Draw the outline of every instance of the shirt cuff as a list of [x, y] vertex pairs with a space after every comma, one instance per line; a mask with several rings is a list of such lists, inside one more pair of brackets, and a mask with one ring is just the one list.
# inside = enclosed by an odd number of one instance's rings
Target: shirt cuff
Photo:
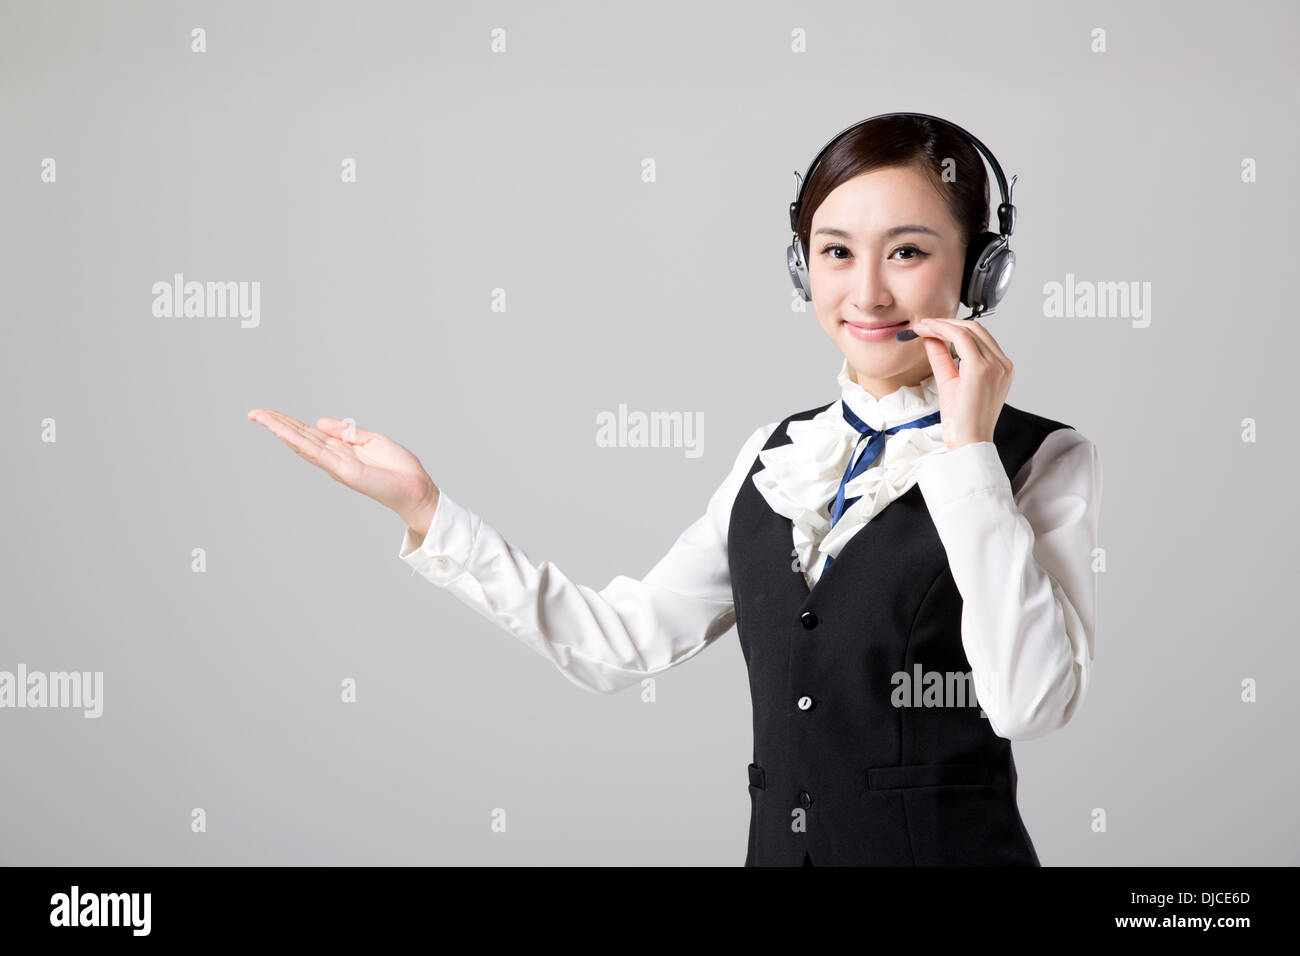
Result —
[[418, 573], [435, 584], [447, 584], [464, 572], [469, 563], [479, 523], [476, 515], [450, 498], [441, 488], [437, 505], [424, 539], [417, 548], [414, 544], [415, 537], [410, 528], [405, 529], [398, 557]]
[[994, 442], [975, 442], [938, 454], [930, 455], [922, 461], [917, 478], [928, 508], [933, 516], [960, 500], [977, 494], [1002, 491], [1011, 497], [1011, 485]]

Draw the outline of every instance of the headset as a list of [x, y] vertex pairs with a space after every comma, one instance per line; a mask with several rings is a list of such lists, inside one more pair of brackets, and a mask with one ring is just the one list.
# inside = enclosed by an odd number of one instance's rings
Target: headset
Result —
[[937, 121], [955, 130], [986, 158], [996, 177], [1002, 200], [997, 209], [999, 234], [983, 231], [972, 240], [967, 251], [961, 286], [961, 302], [972, 309], [971, 315], [959, 317], [965, 319], [991, 314], [1009, 287], [1015, 264], [1015, 256], [1008, 243], [1015, 226], [1016, 211], [1011, 194], [1017, 177], [1013, 176], [1009, 185], [996, 158], [978, 139], [955, 123], [929, 114], [906, 112], [896, 112], [877, 115], [853, 124], [831, 138], [818, 153], [802, 178], [797, 170], [795, 198], [789, 207], [790, 226], [794, 234], [787, 251], [788, 269], [795, 287], [805, 301], [811, 301], [806, 251], [796, 229], [804, 188], [827, 150], [848, 132], [872, 120], [895, 116], [912, 116]]

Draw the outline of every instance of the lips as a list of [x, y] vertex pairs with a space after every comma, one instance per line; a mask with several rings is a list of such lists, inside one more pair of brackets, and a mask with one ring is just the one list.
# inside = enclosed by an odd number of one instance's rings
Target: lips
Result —
[[903, 320], [893, 323], [864, 323], [850, 322], [846, 320], [845, 324], [852, 326], [852, 327], [869, 331], [888, 328], [900, 328], [907, 325], [907, 320]]

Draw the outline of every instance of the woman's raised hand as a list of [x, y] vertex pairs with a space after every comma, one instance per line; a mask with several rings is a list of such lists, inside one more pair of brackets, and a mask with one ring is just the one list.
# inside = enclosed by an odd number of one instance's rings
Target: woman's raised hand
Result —
[[314, 428], [280, 412], [253, 408], [247, 418], [262, 424], [306, 460], [316, 465], [337, 481], [383, 504], [402, 517], [410, 528], [422, 535], [430, 524], [438, 499], [438, 489], [417, 458], [405, 448], [381, 434], [361, 429], [350, 423], [330, 418], [320, 418]]
[[[924, 338], [924, 344], [935, 378], [939, 394], [944, 439], [949, 451], [970, 443], [992, 442], [995, 428], [1013, 380], [1014, 365], [987, 329], [981, 323], [968, 317], [962, 318], [919, 318], [910, 328]], [[948, 343], [953, 343], [961, 363], [959, 371], [948, 350]]]

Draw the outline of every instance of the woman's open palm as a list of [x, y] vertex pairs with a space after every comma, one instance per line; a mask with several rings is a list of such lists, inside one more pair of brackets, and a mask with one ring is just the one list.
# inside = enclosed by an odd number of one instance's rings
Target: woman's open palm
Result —
[[301, 457], [319, 467], [337, 481], [383, 504], [411, 523], [417, 521], [436, 501], [437, 489], [417, 457], [402, 446], [381, 434], [361, 429], [350, 423], [331, 418], [319, 418], [315, 428], [277, 411], [254, 409], [247, 414], [249, 419], [260, 423], [280, 438]]

